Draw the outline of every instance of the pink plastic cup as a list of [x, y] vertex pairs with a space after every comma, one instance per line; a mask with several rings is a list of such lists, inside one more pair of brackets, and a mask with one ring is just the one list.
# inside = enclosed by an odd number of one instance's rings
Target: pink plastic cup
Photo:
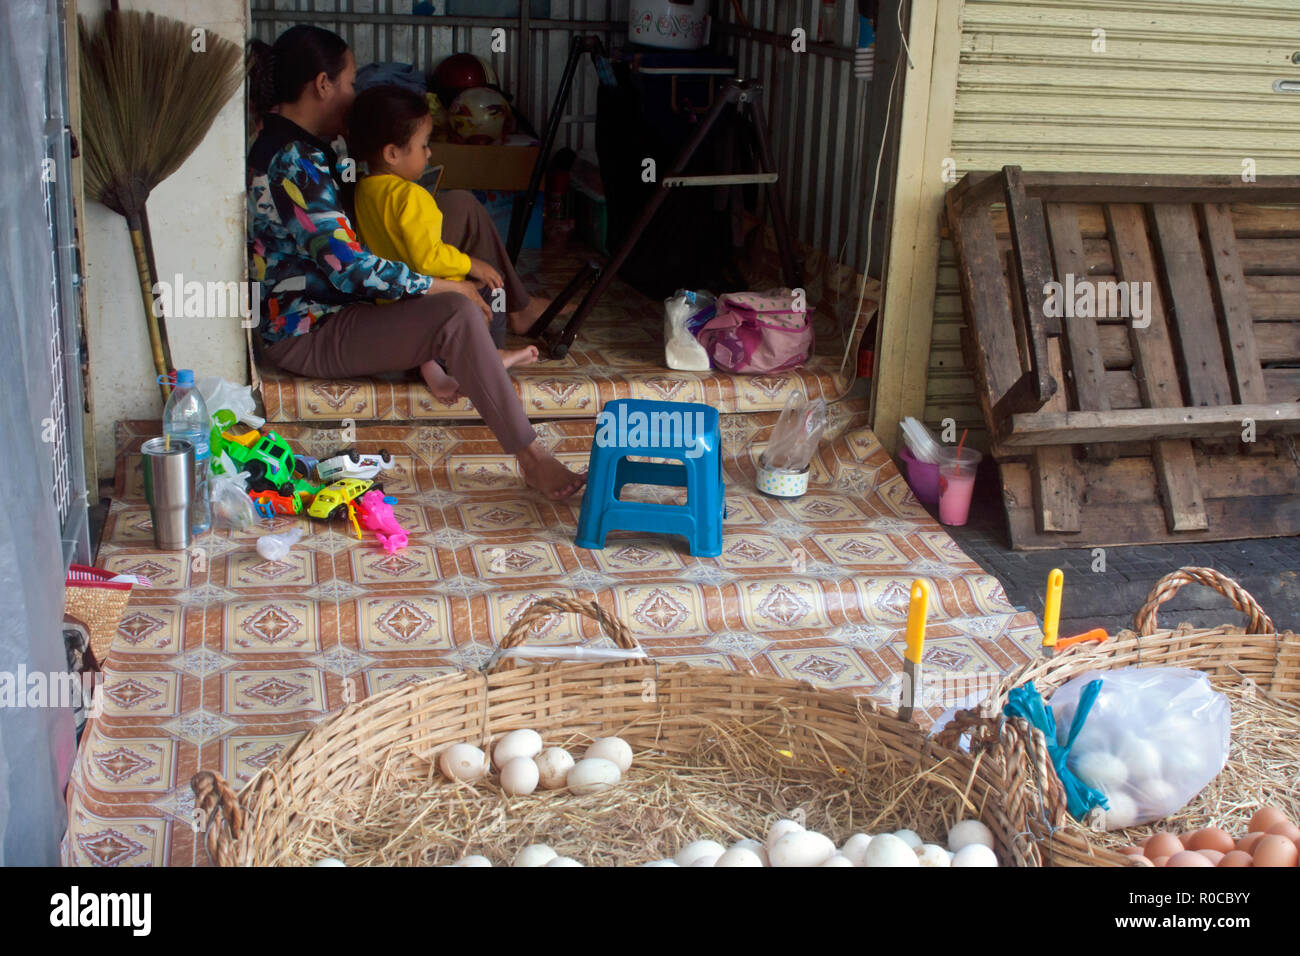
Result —
[[982, 457], [980, 451], [964, 446], [958, 459], [957, 447], [945, 447], [940, 450], [939, 461], [939, 518], [942, 523], [951, 526], [961, 526], [967, 522], [978, 465]]

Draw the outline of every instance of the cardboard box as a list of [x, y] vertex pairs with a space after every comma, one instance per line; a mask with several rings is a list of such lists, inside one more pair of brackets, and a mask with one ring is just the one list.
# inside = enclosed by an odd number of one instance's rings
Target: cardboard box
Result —
[[441, 143], [431, 143], [430, 166], [445, 166], [439, 189], [477, 189], [507, 191], [525, 191], [541, 148], [534, 146], [490, 146]]

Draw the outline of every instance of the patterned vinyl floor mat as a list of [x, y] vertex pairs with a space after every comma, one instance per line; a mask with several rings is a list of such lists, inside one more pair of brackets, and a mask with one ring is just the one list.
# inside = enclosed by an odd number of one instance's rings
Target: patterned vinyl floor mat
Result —
[[[63, 860], [74, 865], [208, 865], [192, 824], [191, 775], [215, 768], [239, 788], [310, 728], [349, 702], [403, 683], [481, 665], [518, 615], [539, 595], [592, 598], [628, 624], [648, 653], [663, 660], [750, 670], [897, 702], [909, 584], [918, 575], [931, 580], [935, 597], [927, 633], [925, 702], [931, 715], [982, 695], [1000, 675], [1026, 661], [1042, 638], [1032, 613], [1015, 613], [997, 580], [981, 571], [919, 505], [866, 424], [865, 408], [851, 402], [837, 402], [805, 496], [789, 501], [765, 497], [754, 489], [755, 459], [777, 415], [772, 412], [722, 416], [728, 508], [722, 556], [693, 559], [680, 539], [612, 533], [603, 552], [572, 545], [579, 503], [552, 503], [526, 488], [483, 425], [366, 426], [357, 434], [361, 451], [389, 450], [397, 462], [384, 483], [411, 538], [408, 548], [387, 556], [370, 535], [359, 542], [347, 524], [283, 517], [269, 524], [272, 531], [303, 524], [309, 533], [281, 562], [265, 561], [253, 547], [260, 533], [209, 532], [187, 553], [155, 551], [138, 468], [138, 448], [156, 425], [142, 422], [119, 425], [118, 483], [97, 563], [108, 570], [146, 575], [154, 586], [134, 591], [108, 657], [103, 713], [88, 724], [68, 790], [69, 820]], [[543, 423], [543, 438], [570, 466], [585, 467], [594, 429], [591, 419]], [[600, 639], [591, 621], [556, 617], [530, 638], [537, 644], [570, 644]], [[293, 424], [276, 427], [301, 452], [322, 456], [338, 444], [338, 432]]]

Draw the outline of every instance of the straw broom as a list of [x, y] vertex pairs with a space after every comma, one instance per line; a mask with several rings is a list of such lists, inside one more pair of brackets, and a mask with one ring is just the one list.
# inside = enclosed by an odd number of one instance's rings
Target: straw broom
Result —
[[[239, 45], [173, 19], [149, 13], [110, 10], [96, 29], [82, 16], [79, 23], [83, 155], [86, 192], [126, 219], [135, 259], [153, 361], [159, 376], [168, 374], [172, 363], [164, 318], [152, 292], [157, 283], [145, 204], [154, 187], [174, 172], [189, 157], [243, 79], [242, 52]], [[166, 401], [170, 388], [162, 385], [162, 398]]]

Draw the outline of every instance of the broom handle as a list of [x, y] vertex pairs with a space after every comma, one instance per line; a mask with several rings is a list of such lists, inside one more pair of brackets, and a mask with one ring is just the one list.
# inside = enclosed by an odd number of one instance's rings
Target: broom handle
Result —
[[[149, 286], [151, 293], [158, 281], [158, 274], [146, 202], [140, 206], [140, 218], [142, 235], [145, 249], [149, 280]], [[156, 314], [162, 346], [164, 361], [167, 369], [171, 370], [176, 367], [171, 353], [165, 313], [158, 307]]]
[[[164, 352], [161, 331], [157, 317], [154, 313], [154, 301], [142, 231], [137, 227], [132, 227], [129, 232], [134, 253], [154, 365], [159, 376], [165, 376], [169, 373]], [[160, 383], [160, 389], [164, 406], [170, 395], [170, 386]]]

